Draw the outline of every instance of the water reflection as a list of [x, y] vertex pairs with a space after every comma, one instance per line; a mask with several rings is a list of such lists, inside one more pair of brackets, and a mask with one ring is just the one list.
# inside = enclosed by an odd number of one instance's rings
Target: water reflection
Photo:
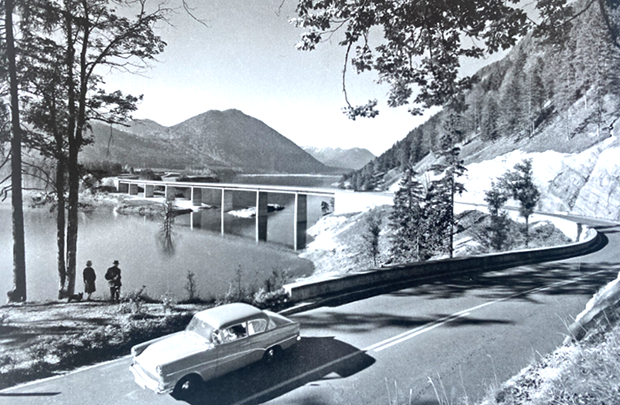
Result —
[[[244, 284], [261, 286], [270, 275], [273, 267], [285, 269], [295, 278], [312, 274], [314, 266], [307, 260], [299, 258], [295, 252], [269, 243], [256, 244], [253, 238], [229, 236], [222, 237], [219, 231], [219, 220], [216, 231], [194, 230], [184, 224], [191, 215], [179, 215], [169, 222], [168, 233], [162, 232], [163, 220], [132, 215], [114, 215], [111, 209], [102, 208], [79, 217], [78, 262], [83, 263], [91, 259], [97, 275], [95, 300], [104, 299], [107, 290], [103, 276], [107, 267], [111, 266], [113, 260], [119, 260], [123, 265], [124, 294], [146, 286], [146, 292], [155, 299], [165, 295], [178, 299], [188, 298], [185, 287], [187, 271], [195, 274], [196, 294], [203, 299], [224, 296], [235, 277], [235, 269], [242, 268]], [[26, 230], [26, 264], [28, 296], [30, 300], [36, 301], [56, 299], [58, 279], [56, 260], [55, 217], [46, 211], [27, 209], [25, 214]], [[0, 291], [10, 291], [12, 279], [12, 245], [11, 232], [0, 232]], [[10, 230], [11, 210], [10, 204], [0, 204], [0, 226]], [[174, 254], [168, 255], [164, 253], [162, 242], [173, 248]], [[250, 219], [249, 230], [253, 232], [253, 223]]]
[[161, 251], [165, 256], [172, 257], [175, 253], [174, 236], [175, 236], [173, 227], [176, 215], [176, 208], [174, 202], [166, 202], [164, 205], [164, 212], [162, 216], [162, 221], [160, 230], [158, 233], [158, 241], [161, 247]]
[[[186, 285], [188, 271], [195, 275], [196, 296], [205, 299], [224, 296], [235, 281], [236, 270], [241, 269], [243, 285], [263, 286], [275, 268], [288, 272], [293, 279], [313, 274], [314, 266], [309, 260], [299, 258], [296, 252], [281, 247], [293, 245], [293, 203], [290, 196], [271, 194], [268, 202], [285, 206], [285, 210], [269, 213], [267, 243], [255, 243], [255, 218], [239, 218], [229, 214], [222, 215], [220, 209], [207, 209], [177, 216], [173, 214], [151, 217], [115, 214], [110, 207], [100, 207], [79, 217], [78, 264], [91, 260], [97, 275], [97, 290], [93, 295], [93, 299], [103, 299], [106, 288], [103, 275], [114, 259], [123, 263], [124, 294], [146, 286], [146, 292], [157, 300], [163, 295], [178, 299], [187, 299]], [[27, 286], [29, 299], [35, 301], [56, 299], [58, 278], [55, 216], [44, 210], [25, 209]], [[0, 232], [0, 291], [10, 291], [12, 280], [12, 243], [11, 232]], [[308, 201], [308, 225], [312, 226], [322, 214], [322, 198], [309, 196]], [[10, 230], [11, 208], [9, 203], [0, 203], [0, 227]], [[235, 209], [255, 203], [255, 195], [246, 192], [247, 203], [241, 196]], [[224, 222], [225, 238], [221, 236], [222, 218]]]

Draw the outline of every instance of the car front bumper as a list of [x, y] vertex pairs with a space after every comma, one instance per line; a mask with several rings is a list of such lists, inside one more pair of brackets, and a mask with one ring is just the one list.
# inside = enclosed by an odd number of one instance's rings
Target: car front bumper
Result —
[[166, 387], [162, 382], [155, 379], [150, 376], [146, 371], [141, 368], [139, 364], [134, 361], [130, 367], [130, 371], [131, 371], [134, 377], [135, 382], [144, 389], [148, 388], [158, 394], [168, 394], [173, 391], [173, 387]]

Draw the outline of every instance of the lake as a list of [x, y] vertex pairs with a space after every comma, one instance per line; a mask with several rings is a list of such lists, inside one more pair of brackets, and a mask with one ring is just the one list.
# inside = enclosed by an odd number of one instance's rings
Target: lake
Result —
[[[97, 275], [95, 299], [104, 299], [110, 295], [103, 276], [114, 260], [119, 260], [123, 279], [123, 293], [135, 291], [146, 285], [146, 293], [158, 299], [165, 295], [178, 299], [187, 298], [186, 284], [188, 271], [194, 273], [199, 296], [205, 299], [224, 296], [240, 270], [243, 284], [247, 286], [261, 287], [273, 271], [288, 271], [293, 278], [311, 274], [314, 268], [312, 262], [300, 258], [291, 248], [293, 241], [293, 214], [292, 197], [287, 195], [270, 195], [269, 203], [284, 205], [284, 210], [269, 213], [267, 243], [254, 243], [254, 218], [240, 218], [227, 214], [225, 222], [226, 236], [220, 236], [220, 209], [202, 211], [176, 217], [171, 238], [174, 249], [172, 253], [162, 248], [162, 224], [159, 220], [114, 214], [110, 208], [99, 208], [92, 212], [80, 214], [78, 249], [78, 274], [75, 292], [84, 291], [81, 273], [87, 260], [91, 260]], [[29, 302], [57, 299], [58, 281], [56, 260], [55, 215], [46, 210], [25, 208], [27, 287]], [[4, 231], [0, 234], [0, 291], [4, 292], [12, 289], [12, 257], [11, 210], [10, 203], [0, 203], [0, 225]], [[339, 178], [332, 176], [244, 176], [234, 181], [247, 184], [292, 185], [327, 187]], [[321, 217], [321, 197], [308, 197], [308, 227]]]

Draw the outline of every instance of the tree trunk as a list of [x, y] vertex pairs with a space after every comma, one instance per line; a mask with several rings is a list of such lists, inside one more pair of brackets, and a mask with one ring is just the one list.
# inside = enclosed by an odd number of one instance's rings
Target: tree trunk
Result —
[[25, 248], [22, 182], [21, 139], [21, 133], [19, 113], [19, 105], [16, 66], [16, 56], [13, 33], [13, 0], [5, 0], [5, 29], [11, 101], [12, 134], [11, 145], [11, 172], [12, 216], [13, 251], [13, 290], [7, 293], [9, 302], [21, 302], [26, 301], [26, 281]]
[[[66, 208], [65, 191], [65, 180], [66, 168], [64, 158], [62, 158], [62, 152], [61, 150], [57, 161], [56, 176], [56, 189], [58, 201], [57, 222], [57, 262], [59, 278], [59, 292], [58, 299], [63, 298], [66, 293], [66, 280], [67, 276], [65, 256], [65, 239], [66, 235], [65, 231], [66, 223], [66, 217], [65, 212]], [[62, 148], [62, 142], [59, 143], [59, 148]]]
[[70, 148], [68, 163], [69, 185], [68, 210], [67, 245], [67, 293], [72, 296], [75, 291], [77, 260], [78, 219], [79, 187], [80, 175], [78, 161], [78, 147], [73, 143]]
[[69, 154], [67, 164], [67, 170], [69, 179], [68, 190], [69, 188], [68, 207], [68, 211], [66, 239], [66, 259], [67, 267], [66, 271], [67, 283], [66, 293], [70, 295], [74, 294], [75, 286], [76, 265], [78, 220], [78, 203], [79, 181], [79, 172], [77, 168], [77, 154], [79, 149], [78, 142], [76, 138], [76, 126], [77, 114], [75, 93], [76, 89], [74, 70], [75, 57], [73, 25], [72, 15], [71, 13], [73, 5], [71, 1], [65, 1], [65, 32], [67, 44], [67, 51], [65, 63], [67, 68], [68, 106], [69, 117], [68, 119], [67, 138], [69, 146]]
[[529, 247], [529, 216], [526, 216], [525, 219], [525, 246], [526, 248]]
[[451, 185], [450, 204], [449, 211], [450, 209], [449, 218], [450, 222], [449, 239], [449, 258], [453, 258], [454, 248], [453, 246], [454, 242], [454, 196], [456, 192], [455, 189], [455, 181], [453, 177], [451, 179]]

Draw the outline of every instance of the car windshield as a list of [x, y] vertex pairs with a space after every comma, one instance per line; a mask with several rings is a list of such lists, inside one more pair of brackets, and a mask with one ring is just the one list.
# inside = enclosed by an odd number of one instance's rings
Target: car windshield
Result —
[[210, 343], [213, 330], [212, 326], [206, 322], [197, 318], [198, 317], [193, 317], [192, 319], [186, 328], [186, 331], [193, 332], [208, 340]]

